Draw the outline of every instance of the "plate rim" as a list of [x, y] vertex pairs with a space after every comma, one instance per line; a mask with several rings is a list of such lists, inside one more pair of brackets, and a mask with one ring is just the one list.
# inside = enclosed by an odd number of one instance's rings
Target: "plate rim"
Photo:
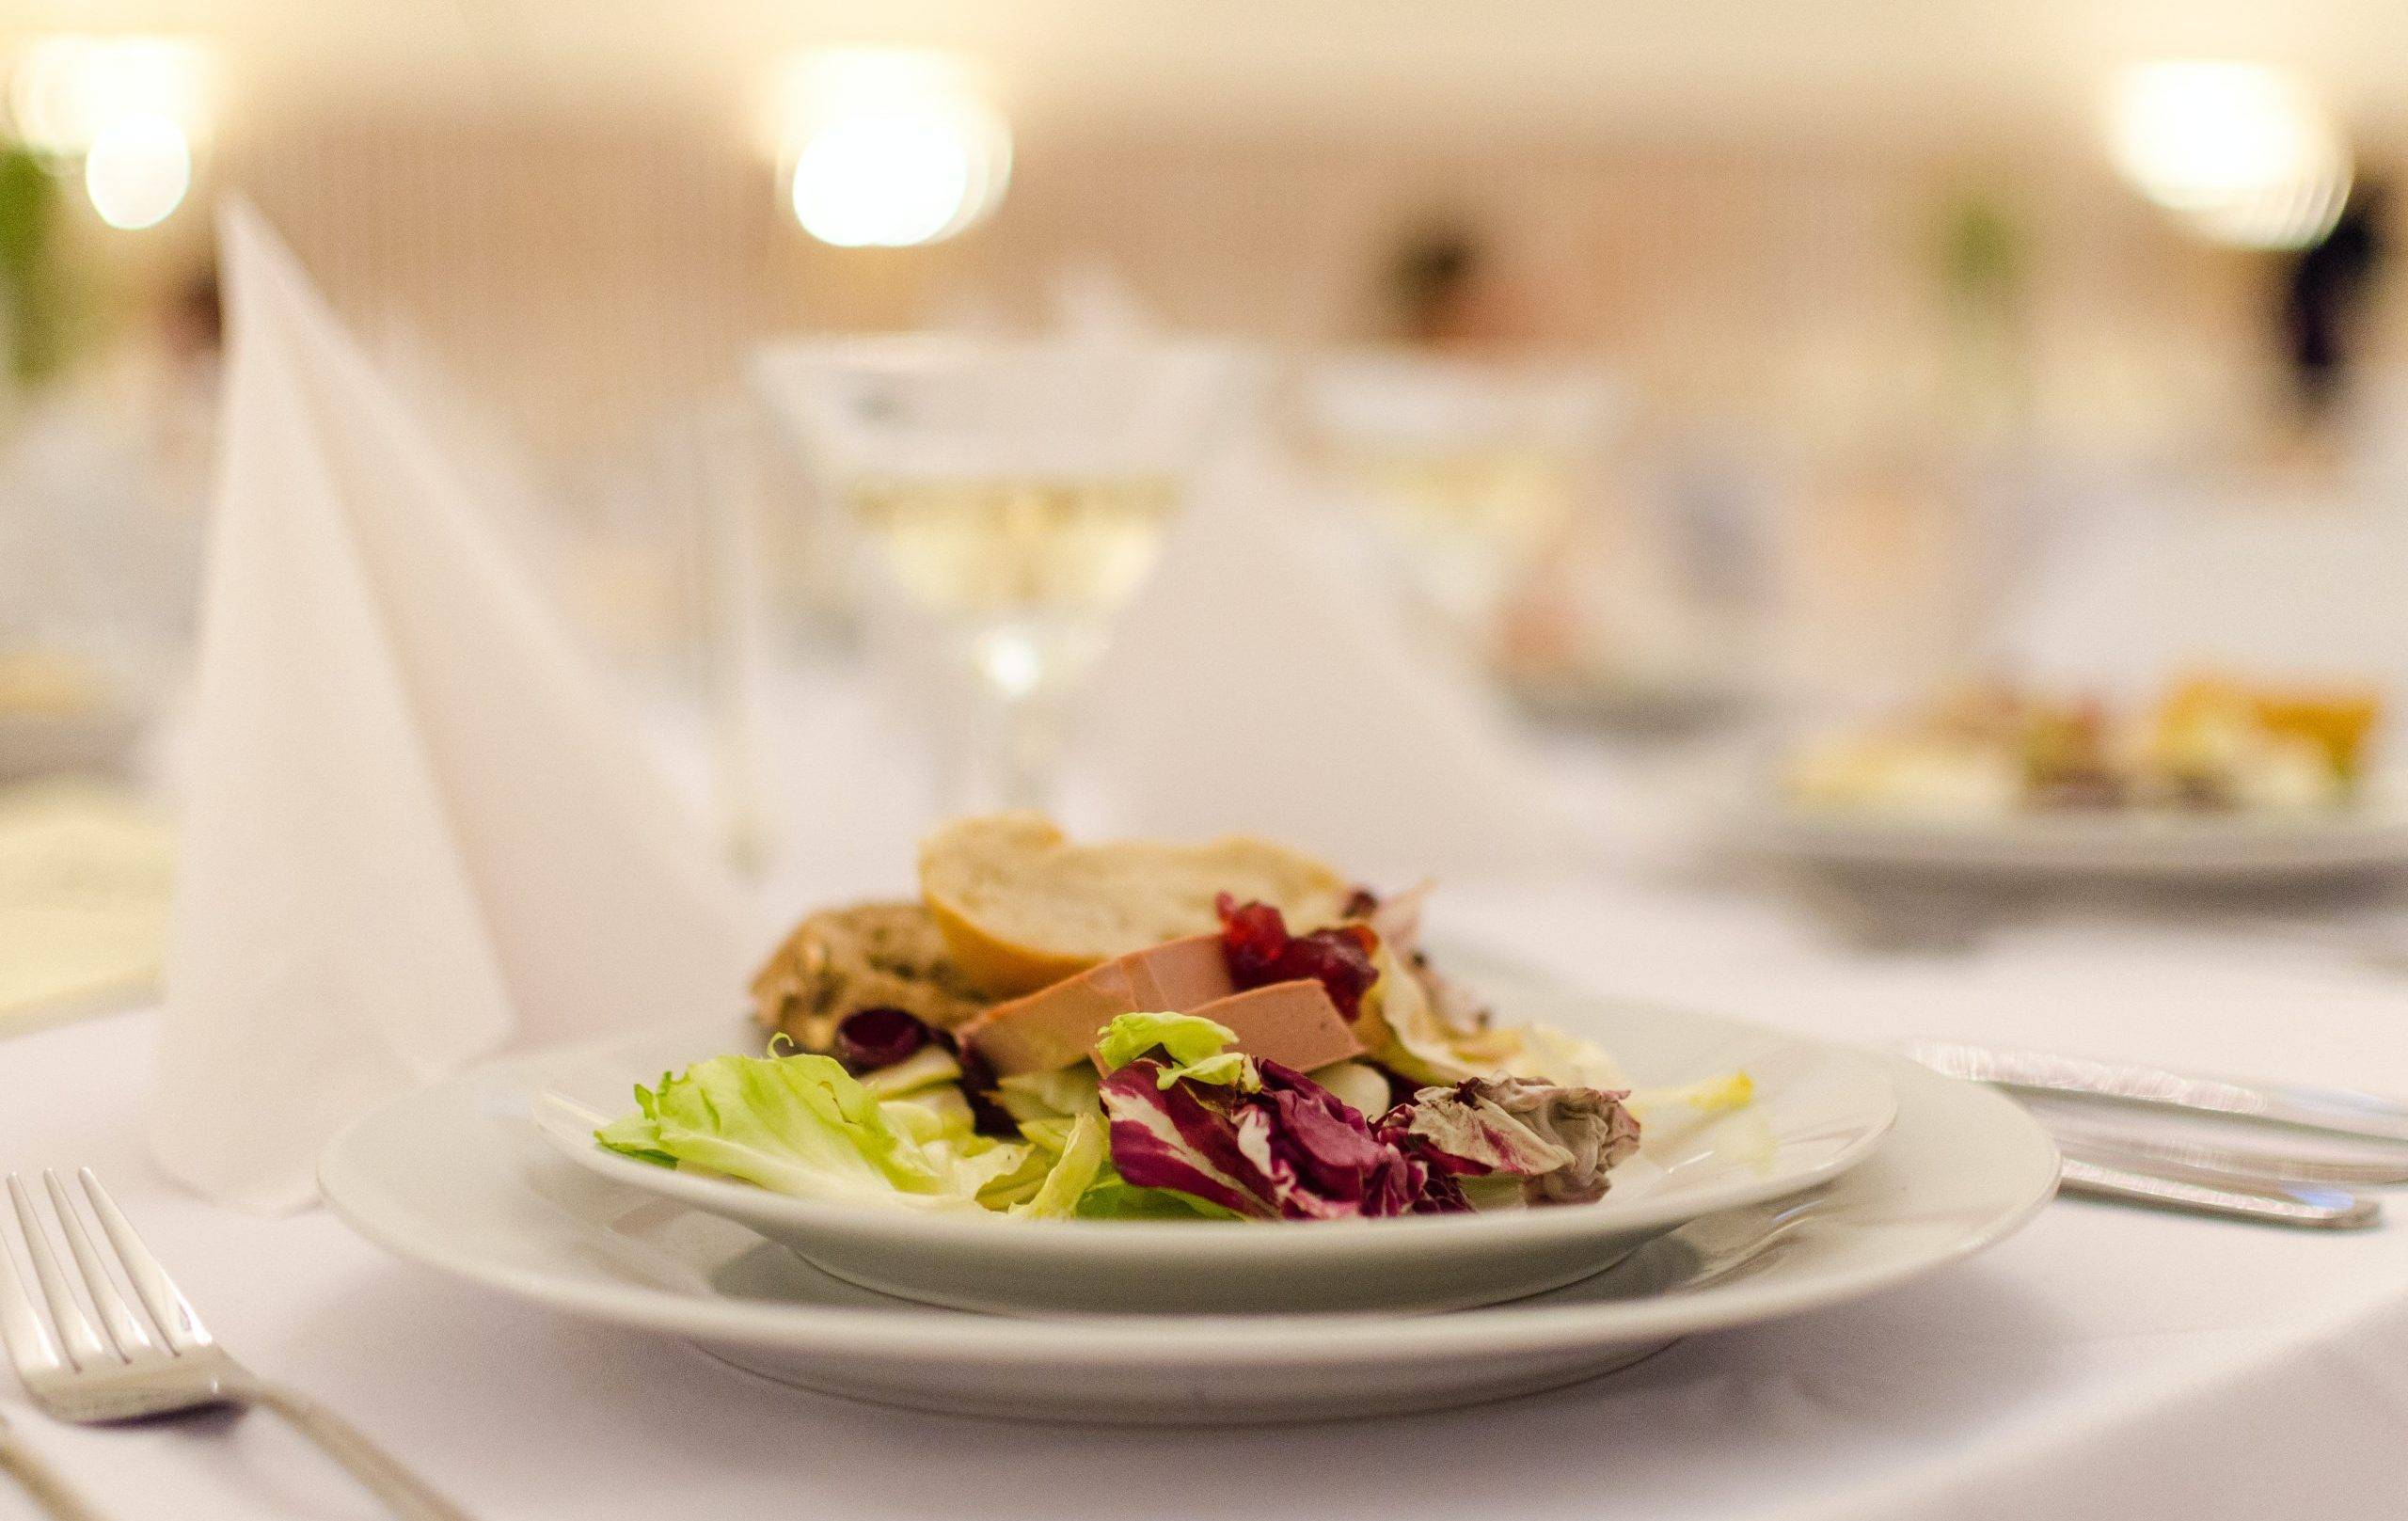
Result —
[[[2017, 1232], [2056, 1196], [2058, 1153], [2038, 1121], [2002, 1093], [1923, 1069], [1901, 1057], [1868, 1053], [1896, 1084], [1989, 1111], [2018, 1134], [2028, 1155], [2019, 1159], [2020, 1196], [1975, 1228], [1938, 1247], [1797, 1282], [1768, 1284], [1755, 1275], [1679, 1294], [1598, 1304], [1505, 1304], [1434, 1313], [1380, 1311], [1157, 1317], [1015, 1317], [944, 1310], [899, 1301], [891, 1307], [818, 1306], [702, 1297], [654, 1285], [564, 1282], [556, 1273], [483, 1261], [445, 1244], [432, 1245], [391, 1228], [350, 1187], [348, 1145], [376, 1116], [349, 1126], [325, 1150], [318, 1172], [328, 1208], [369, 1241], [400, 1259], [545, 1308], [641, 1331], [803, 1354], [871, 1357], [920, 1366], [1120, 1366], [1145, 1358], [1232, 1369], [1409, 1362], [1459, 1354], [1505, 1354], [1613, 1345], [1761, 1323], [1860, 1299], [1975, 1256]], [[491, 1063], [437, 1087], [491, 1077]]]

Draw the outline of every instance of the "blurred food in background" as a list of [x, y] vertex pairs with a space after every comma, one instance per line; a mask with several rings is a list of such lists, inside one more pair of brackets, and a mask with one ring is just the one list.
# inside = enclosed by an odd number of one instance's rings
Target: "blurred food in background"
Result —
[[2179, 679], [2152, 702], [2119, 705], [2099, 697], [2064, 695], [1997, 681], [1963, 686], [1884, 721], [1808, 742], [1791, 763], [1788, 781], [1794, 798], [1813, 808], [1976, 823], [2020, 814], [2104, 810], [2286, 816], [2343, 808], [2359, 798], [2384, 702], [2374, 688], [2364, 685], [2310, 686], [2256, 683], [2226, 672]]
[[150, 989], [159, 970], [172, 873], [171, 839], [154, 813], [110, 786], [65, 778], [0, 792], [0, 1033], [24, 1021], [65, 1015], [139, 996]]

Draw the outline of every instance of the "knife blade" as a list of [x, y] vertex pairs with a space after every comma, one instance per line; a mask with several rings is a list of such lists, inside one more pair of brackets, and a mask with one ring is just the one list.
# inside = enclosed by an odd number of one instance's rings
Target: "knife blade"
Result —
[[1900, 1048], [1909, 1058], [1947, 1075], [2010, 1087], [2194, 1111], [2363, 1139], [2408, 1144], [2408, 1103], [2353, 1090], [2258, 1084], [2139, 1064], [2113, 1062], [2020, 1049], [1989, 1047], [1966, 1042], [1915, 1041]]

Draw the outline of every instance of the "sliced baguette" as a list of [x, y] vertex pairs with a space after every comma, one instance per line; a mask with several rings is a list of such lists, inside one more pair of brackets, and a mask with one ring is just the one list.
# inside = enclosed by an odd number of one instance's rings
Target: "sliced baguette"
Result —
[[933, 833], [920, 848], [922, 895], [959, 971], [990, 997], [1008, 998], [1047, 987], [1115, 957], [1219, 927], [1213, 901], [1219, 893], [1277, 906], [1298, 932], [1337, 921], [1352, 891], [1344, 877], [1319, 860], [1268, 841], [1235, 836], [1192, 846], [1140, 840], [1081, 847], [1069, 843], [1051, 822], [1037, 814], [1015, 813], [959, 820]]

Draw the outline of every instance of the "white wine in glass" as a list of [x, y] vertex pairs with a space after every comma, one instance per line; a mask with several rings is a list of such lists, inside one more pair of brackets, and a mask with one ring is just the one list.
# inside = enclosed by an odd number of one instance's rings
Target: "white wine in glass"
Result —
[[1179, 483], [1164, 477], [947, 479], [872, 476], [857, 481], [849, 493], [855, 523], [878, 547], [897, 584], [919, 607], [950, 617], [973, 619], [1031, 615], [1107, 619], [1122, 608], [1151, 573], [1179, 500]]
[[1161, 476], [1035, 477], [955, 480], [898, 477], [863, 479], [850, 491], [853, 520], [906, 598], [956, 629], [972, 670], [1004, 706], [1002, 730], [985, 742], [986, 754], [965, 757], [990, 773], [964, 784], [963, 805], [1046, 806], [1064, 735], [1059, 706], [1080, 685], [1109, 644], [1115, 618], [1151, 574], [1180, 501], [1179, 483]]
[[1557, 550], [1586, 504], [1614, 404], [1611, 386], [1583, 366], [1542, 359], [1495, 360], [1406, 352], [1370, 352], [1327, 356], [1306, 370], [1297, 392], [1304, 442], [1367, 509], [1371, 529], [1392, 549], [1411, 590], [1477, 651], [1493, 655], [1504, 605], [1546, 557]]
[[1497, 636], [1497, 610], [1538, 560], [1556, 547], [1579, 511], [1581, 484], [1578, 460], [1565, 452], [1529, 447], [1499, 447], [1423, 452], [1392, 450], [1346, 452], [1334, 463], [1383, 515], [1382, 530], [1396, 542], [1419, 593], [1468, 642], [1484, 650]]
[[989, 700], [985, 735], [957, 760], [954, 808], [1051, 806], [1070, 701], [1109, 644], [1117, 617], [1151, 575], [1235, 375], [1234, 356], [1220, 345], [1169, 342], [1110, 345], [905, 338], [839, 341], [771, 352], [762, 369], [772, 396], [793, 417], [822, 480], [897, 599], [932, 617]]

